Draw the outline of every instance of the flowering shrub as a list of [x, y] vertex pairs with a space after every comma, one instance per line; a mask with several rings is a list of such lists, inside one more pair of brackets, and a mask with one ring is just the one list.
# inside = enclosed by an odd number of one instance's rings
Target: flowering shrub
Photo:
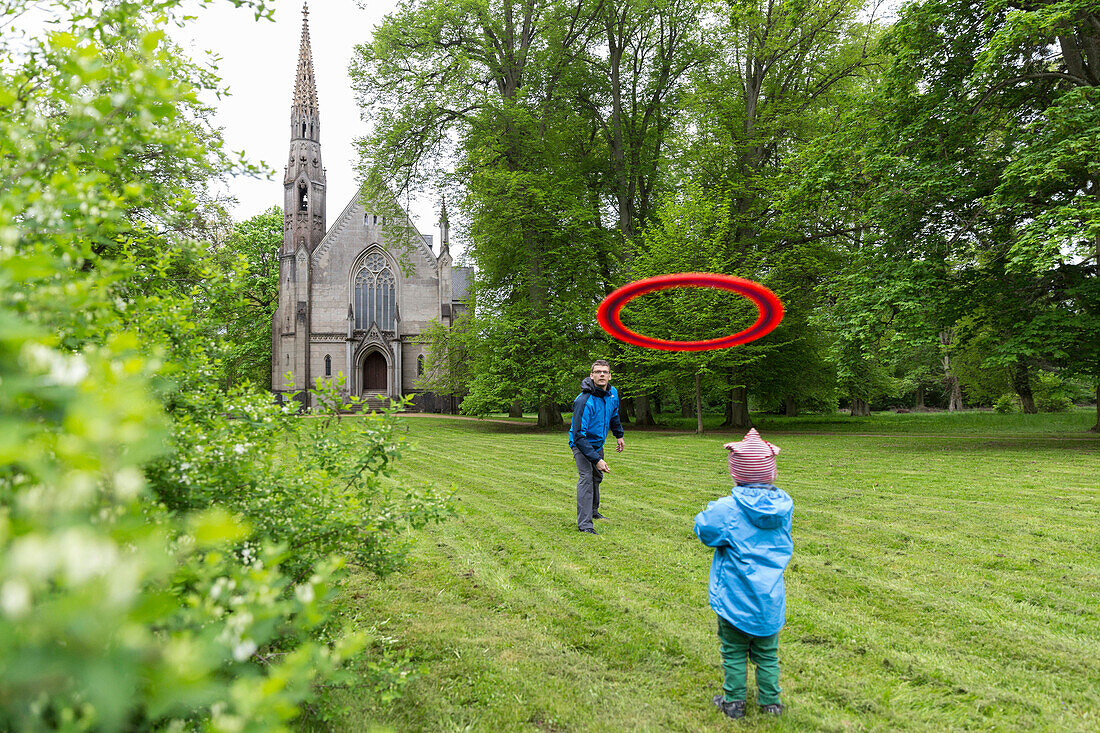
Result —
[[319, 380], [314, 393], [320, 406], [308, 417], [297, 416], [297, 400], [279, 406], [268, 395], [239, 389], [226, 394], [209, 385], [195, 384], [177, 399], [167, 454], [150, 465], [148, 472], [154, 490], [167, 506], [176, 511], [222, 506], [249, 518], [252, 541], [273, 541], [294, 546], [294, 553], [284, 561], [284, 568], [296, 578], [306, 575], [313, 564], [335, 553], [381, 576], [399, 568], [404, 558], [403, 530], [441, 519], [451, 511], [446, 497], [430, 489], [417, 490], [389, 479], [391, 468], [403, 449], [403, 438], [393, 416], [396, 405], [383, 413], [341, 417], [341, 410], [351, 406], [340, 399], [338, 387]]
[[[197, 92], [218, 87], [211, 71], [194, 66], [166, 38], [162, 27], [185, 19], [178, 0], [90, 2], [52, 2], [50, 31], [29, 39], [19, 32], [22, 2], [0, 8], [0, 255], [0, 730], [285, 730], [322, 680], [341, 679], [341, 664], [364, 646], [365, 635], [343, 632], [333, 602], [344, 561], [335, 552], [384, 572], [401, 558], [381, 538], [443, 512], [443, 503], [400, 490], [383, 476], [400, 446], [392, 420], [383, 416], [325, 439], [311, 420], [294, 418], [262, 396], [241, 391], [225, 396], [209, 385], [217, 381], [218, 308], [231, 307], [234, 274], [217, 275], [206, 245], [185, 236], [202, 216], [207, 179], [231, 168]], [[365, 452], [343, 456], [349, 441], [360, 441]], [[263, 0], [229, 0], [263, 12]]]
[[[0, 729], [116, 729], [145, 720], [162, 725], [200, 715], [216, 730], [274, 730], [296, 715], [298, 703], [310, 697], [313, 680], [330, 674], [363, 640], [345, 634], [328, 646], [311, 640], [312, 629], [331, 620], [332, 581], [340, 563], [327, 560], [294, 581], [279, 568], [289, 555], [269, 543], [257, 543], [243, 558], [233, 550], [250, 534], [248, 526], [219, 508], [186, 515], [173, 514], [151, 499], [140, 466], [157, 452], [168, 427], [147, 387], [147, 367], [132, 338], [122, 336], [103, 346], [68, 355], [48, 345], [49, 340], [5, 308], [0, 308], [0, 436]], [[276, 641], [290, 653], [264, 659], [261, 652]]]

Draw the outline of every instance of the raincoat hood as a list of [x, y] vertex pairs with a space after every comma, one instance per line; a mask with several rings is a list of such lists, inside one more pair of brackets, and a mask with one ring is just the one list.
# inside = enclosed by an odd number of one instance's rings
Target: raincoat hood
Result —
[[786, 492], [779, 491], [773, 486], [765, 484], [751, 484], [732, 488], [732, 495], [749, 522], [754, 526], [763, 529], [776, 529], [781, 527], [793, 510], [793, 501]]
[[594, 382], [591, 377], [586, 377], [582, 380], [581, 387], [582, 393], [589, 393], [599, 397], [607, 396], [608, 392], [598, 387]]

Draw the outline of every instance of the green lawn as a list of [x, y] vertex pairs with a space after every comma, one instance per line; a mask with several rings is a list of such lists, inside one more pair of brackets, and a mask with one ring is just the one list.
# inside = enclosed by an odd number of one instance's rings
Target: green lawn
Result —
[[692, 518], [708, 501], [728, 492], [723, 433], [704, 435], [627, 431], [627, 453], [610, 459], [613, 472], [605, 479], [599, 537], [575, 531], [574, 468], [564, 435], [513, 425], [416, 416], [405, 419], [414, 448], [399, 464], [403, 479], [455, 487], [457, 517], [418, 533], [409, 569], [383, 581], [358, 575], [347, 589], [351, 612], [376, 622], [374, 653], [407, 660], [417, 672], [400, 698], [386, 704], [354, 687], [331, 694], [335, 730], [357, 730], [374, 721], [398, 730], [562, 731], [875, 730], [887, 731], [1002, 730], [1096, 731], [1100, 722], [1100, 438], [1075, 432], [1072, 440], [997, 428], [1027, 415], [964, 424], [957, 435], [920, 435], [911, 427], [894, 436], [808, 435], [827, 426], [789, 423], [790, 430], [763, 433], [782, 447], [779, 482], [795, 498], [795, 556], [787, 573], [788, 615], [780, 646], [786, 714], [780, 720], [762, 719], [753, 708], [740, 726], [722, 717], [709, 701], [721, 689], [715, 618], [706, 603], [706, 582], [711, 552], [691, 534]]

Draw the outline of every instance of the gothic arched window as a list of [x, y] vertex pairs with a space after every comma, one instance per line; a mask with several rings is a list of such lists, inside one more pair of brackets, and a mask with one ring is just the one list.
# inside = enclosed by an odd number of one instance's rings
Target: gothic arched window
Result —
[[328, 377], [332, 375], [331, 366], [331, 355], [326, 355], [324, 360], [325, 370], [325, 376]]
[[355, 278], [353, 302], [357, 329], [368, 329], [371, 323], [376, 323], [381, 331], [393, 331], [395, 327], [396, 300], [395, 295], [395, 279], [382, 256], [376, 252], [367, 257]]
[[424, 365], [425, 359], [423, 355], [419, 355], [417, 358], [417, 375], [422, 376], [424, 372]]

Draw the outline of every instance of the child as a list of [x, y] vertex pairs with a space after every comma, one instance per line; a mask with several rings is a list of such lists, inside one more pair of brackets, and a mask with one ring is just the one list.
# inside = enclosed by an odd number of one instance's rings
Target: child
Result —
[[709, 603], [718, 616], [718, 631], [724, 674], [724, 694], [713, 697], [713, 702], [730, 718], [744, 718], [746, 701], [746, 655], [756, 667], [757, 700], [763, 714], [782, 714], [779, 683], [778, 633], [785, 621], [785, 593], [783, 573], [792, 556], [791, 528], [793, 501], [787, 493], [773, 485], [777, 475], [776, 458], [779, 448], [763, 440], [755, 429], [751, 429], [743, 441], [724, 444], [730, 452], [729, 469], [735, 484], [730, 495], [712, 502], [695, 517], [694, 532], [705, 545], [715, 548], [709, 579]]

